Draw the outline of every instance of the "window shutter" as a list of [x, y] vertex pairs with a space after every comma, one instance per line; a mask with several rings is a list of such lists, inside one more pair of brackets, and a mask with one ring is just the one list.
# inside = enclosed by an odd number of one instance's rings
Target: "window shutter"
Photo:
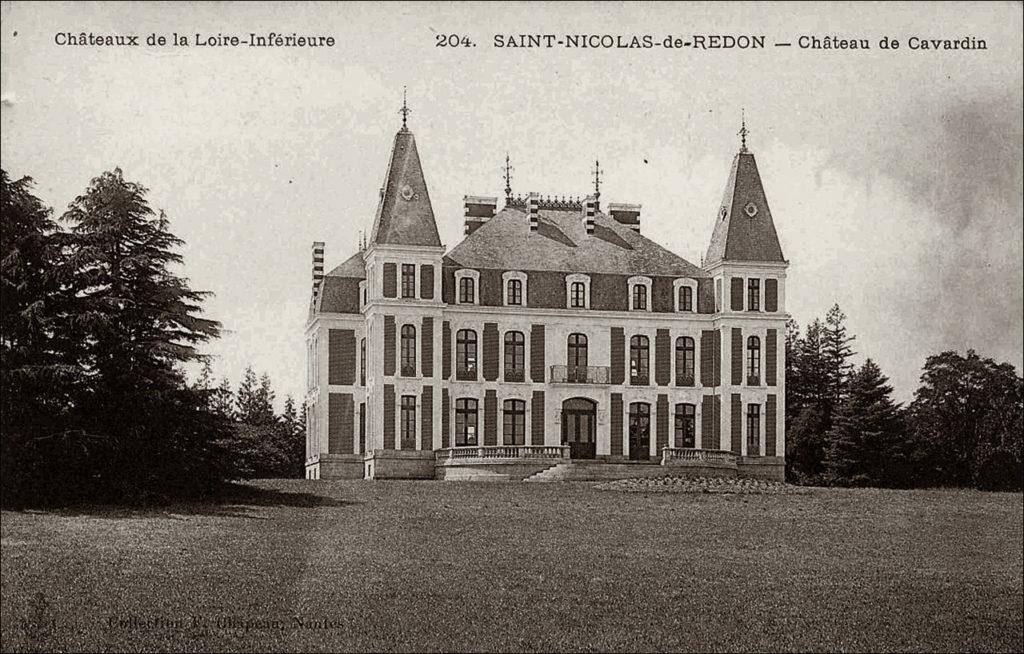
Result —
[[660, 458], [662, 448], [668, 447], [669, 425], [669, 403], [667, 394], [659, 394], [657, 397], [656, 410], [657, 415], [656, 438], [656, 449], [655, 456]]
[[393, 298], [397, 297], [397, 267], [395, 263], [384, 263], [383, 268], [383, 294], [385, 298]]
[[769, 394], [766, 399], [765, 422], [765, 431], [766, 443], [765, 456], [776, 456], [777, 446], [776, 440], [777, 432], [776, 430], [777, 416], [776, 394]]
[[671, 343], [670, 334], [668, 329], [658, 329], [656, 332], [655, 345], [655, 380], [658, 385], [664, 386], [670, 384], [671, 370]]
[[731, 297], [730, 308], [734, 311], [743, 311], [743, 304], [744, 282], [743, 278], [734, 277], [730, 279], [731, 287]]
[[743, 417], [741, 396], [738, 392], [731, 395], [731, 448], [733, 453], [740, 455], [742, 446], [742, 433]]
[[531, 326], [530, 347], [530, 356], [531, 380], [536, 383], [544, 383], [546, 378], [545, 371], [545, 326], [542, 324], [535, 324]]
[[766, 334], [765, 357], [765, 374], [767, 386], [776, 386], [777, 364], [777, 330], [773, 329], [768, 329]]
[[498, 379], [499, 361], [499, 335], [497, 323], [484, 323], [483, 336], [483, 356], [482, 367], [483, 377], [485, 381], [494, 381]]
[[423, 318], [421, 333], [421, 370], [424, 377], [433, 377], [433, 318], [428, 316]]
[[717, 436], [714, 431], [714, 396], [706, 395], [702, 397], [701, 418], [701, 439], [700, 441], [702, 449], [718, 449], [718, 441]]
[[611, 384], [623, 384], [625, 379], [625, 340], [624, 329], [619, 327], [611, 327], [611, 350], [610, 354], [611, 380]]
[[545, 391], [533, 391], [531, 402], [531, 445], [544, 445], [545, 431]]
[[328, 383], [336, 385], [350, 385], [355, 383], [356, 363], [356, 342], [354, 330], [348, 329], [329, 329], [328, 334]]
[[441, 420], [441, 447], [446, 448], [450, 447], [450, 400], [449, 393], [447, 388], [442, 388], [442, 392], [441, 409], [442, 413]]
[[395, 450], [395, 386], [392, 384], [385, 384], [383, 395], [383, 449], [388, 450]]
[[700, 377], [702, 386], [716, 386], [714, 379], [715, 357], [715, 338], [718, 331], [712, 330], [703, 330], [701, 333], [699, 358], [700, 356]]
[[742, 330], [739, 328], [732, 328], [731, 349], [731, 384], [737, 386], [743, 383], [742, 375], [743, 369], [743, 354], [744, 356]]
[[495, 390], [486, 390], [484, 400], [484, 440], [483, 444], [487, 446], [497, 445], [497, 399]]
[[442, 321], [442, 378], [446, 380], [450, 379], [451, 375], [451, 347], [452, 335], [449, 321]]
[[421, 398], [421, 450], [433, 450], [433, 386], [423, 386]]
[[396, 329], [395, 316], [389, 315], [384, 315], [384, 345], [383, 349], [384, 361], [384, 370], [383, 374], [386, 376], [394, 376], [396, 367]]
[[434, 297], [434, 266], [430, 264], [424, 264], [420, 266], [420, 298], [426, 300], [432, 300]]
[[767, 312], [776, 312], [778, 309], [778, 280], [773, 278], [767, 278], [765, 281], [765, 293], [764, 310]]
[[623, 455], [623, 402], [621, 393], [612, 393], [610, 397], [610, 455], [620, 457]]
[[352, 454], [354, 442], [354, 405], [352, 393], [328, 393], [328, 452], [332, 454]]

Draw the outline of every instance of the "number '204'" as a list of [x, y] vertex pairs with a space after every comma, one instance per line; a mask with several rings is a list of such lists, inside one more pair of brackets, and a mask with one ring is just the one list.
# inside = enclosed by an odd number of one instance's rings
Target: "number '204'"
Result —
[[436, 41], [435, 46], [438, 47], [447, 47], [451, 48], [464, 47], [473, 47], [475, 44], [466, 36], [461, 36], [452, 32], [451, 34], [435, 34]]

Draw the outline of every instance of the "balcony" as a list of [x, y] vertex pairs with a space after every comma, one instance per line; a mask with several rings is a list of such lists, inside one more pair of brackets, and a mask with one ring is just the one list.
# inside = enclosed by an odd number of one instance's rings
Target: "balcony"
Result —
[[699, 466], [716, 467], [736, 469], [738, 457], [732, 451], [691, 448], [666, 448], [661, 449], [662, 456], [661, 461], [662, 465], [689, 466]]
[[522, 367], [512, 367], [506, 366], [504, 373], [504, 382], [525, 382], [525, 369]]
[[695, 379], [693, 375], [685, 375], [681, 374], [676, 376], [676, 386], [691, 387], [695, 385]]
[[416, 367], [413, 365], [401, 365], [400, 375], [403, 377], [416, 377]]
[[584, 384], [592, 384], [605, 385], [610, 384], [610, 366], [575, 366], [553, 365], [551, 369], [551, 383]]
[[631, 372], [630, 379], [630, 385], [639, 386], [644, 386], [649, 385], [649, 374], [643, 373]]
[[470, 363], [463, 367], [458, 367], [456, 370], [456, 381], [477, 381], [477, 368], [475, 363]]
[[748, 375], [746, 379], [746, 384], [749, 386], [760, 386], [760, 380], [759, 376], [755, 375]]

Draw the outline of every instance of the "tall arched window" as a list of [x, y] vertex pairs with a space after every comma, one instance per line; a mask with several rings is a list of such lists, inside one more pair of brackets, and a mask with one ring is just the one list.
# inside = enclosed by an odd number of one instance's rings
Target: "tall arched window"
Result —
[[478, 418], [477, 400], [470, 398], [461, 398], [456, 400], [455, 405], [455, 446], [477, 446], [477, 416]]
[[503, 441], [505, 445], [525, 445], [526, 424], [525, 419], [526, 414], [525, 405], [525, 401], [521, 400], [512, 399], [503, 401]]
[[630, 383], [636, 385], [645, 385], [649, 384], [649, 340], [647, 336], [641, 335], [634, 335], [630, 341]]
[[588, 365], [588, 340], [586, 335], [578, 333], [573, 333], [568, 336], [567, 345], [567, 381], [574, 382], [586, 383], [587, 379]]
[[416, 376], [416, 330], [414, 325], [402, 325], [401, 332], [401, 376]]
[[473, 278], [466, 276], [459, 279], [459, 303], [464, 304], [471, 304], [475, 303], [475, 283]]
[[693, 338], [689, 337], [679, 337], [676, 341], [676, 386], [693, 386], [695, 382], [695, 342]]
[[507, 304], [511, 305], [522, 306], [522, 281], [518, 279], [509, 279], [507, 283]]
[[509, 331], [505, 333], [504, 342], [504, 380], [510, 382], [521, 382], [525, 380], [525, 337], [523, 333], [518, 331]]
[[570, 308], [586, 308], [586, 287], [584, 282], [576, 281], [578, 282], [572, 282], [570, 288]]
[[676, 404], [675, 419], [675, 447], [680, 448], [695, 448], [695, 443], [696, 424], [695, 415], [695, 405], [684, 403]]
[[635, 284], [633, 287], [633, 295], [632, 310], [640, 310], [647, 311], [647, 287], [643, 284]]
[[753, 386], [760, 386], [760, 339], [756, 336], [750, 336], [747, 341], [748, 360], [747, 373], [747, 384]]
[[456, 338], [456, 380], [476, 381], [477, 377], [477, 336], [475, 330], [465, 329], [457, 331]]

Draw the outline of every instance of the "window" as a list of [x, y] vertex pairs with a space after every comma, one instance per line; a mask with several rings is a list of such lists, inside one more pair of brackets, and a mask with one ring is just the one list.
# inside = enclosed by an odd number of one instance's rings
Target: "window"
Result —
[[680, 448], [695, 448], [695, 443], [696, 422], [695, 417], [695, 406], [692, 404], [681, 403], [676, 405], [675, 422], [675, 447]]
[[364, 337], [360, 342], [360, 385], [366, 387], [366, 340]]
[[459, 304], [475, 304], [475, 280], [471, 277], [462, 277], [459, 281]]
[[689, 337], [679, 337], [676, 341], [676, 386], [693, 386], [695, 381], [695, 342], [693, 338]]
[[649, 340], [647, 336], [641, 335], [634, 335], [630, 341], [630, 383], [636, 385], [647, 385], [649, 382]]
[[473, 446], [477, 445], [477, 399], [457, 399], [455, 405], [455, 442], [456, 446]]
[[509, 305], [522, 306], [522, 282], [518, 279], [510, 279], [507, 283], [507, 304]]
[[416, 449], [416, 397], [411, 395], [403, 395], [401, 398], [401, 449]]
[[747, 341], [748, 360], [747, 373], [747, 384], [751, 386], [756, 386], [760, 385], [760, 339], [756, 336], [750, 336]]
[[567, 345], [567, 376], [566, 381], [575, 382], [586, 383], [587, 379], [588, 353], [588, 340], [586, 335], [577, 333], [569, 334]]
[[570, 308], [585, 308], [586, 304], [585, 299], [586, 295], [585, 290], [585, 284], [582, 282], [572, 282], [570, 290]]
[[754, 278], [750, 278], [748, 281], [748, 294], [747, 311], [760, 311], [760, 279]]
[[477, 336], [475, 331], [467, 329], [458, 330], [456, 337], [456, 380], [476, 380], [477, 376]]
[[505, 445], [525, 445], [525, 417], [526, 413], [525, 408], [525, 401], [512, 399], [504, 401], [503, 422], [503, 435]]
[[505, 333], [504, 342], [504, 359], [505, 381], [512, 382], [521, 382], [525, 380], [525, 337], [522, 332], [514, 331], [510, 331]]
[[757, 404], [749, 404], [747, 412], [747, 455], [760, 455], [760, 406]]
[[633, 293], [632, 295], [633, 303], [632, 310], [647, 310], [647, 290], [646, 286], [639, 284], [633, 285]]
[[403, 325], [401, 329], [401, 376], [416, 376], [416, 328], [412, 325]]
[[679, 286], [679, 296], [678, 300], [679, 304], [679, 311], [686, 312], [693, 312], [693, 288], [690, 286]]
[[401, 269], [401, 298], [416, 298], [415, 287], [415, 264], [402, 264]]

